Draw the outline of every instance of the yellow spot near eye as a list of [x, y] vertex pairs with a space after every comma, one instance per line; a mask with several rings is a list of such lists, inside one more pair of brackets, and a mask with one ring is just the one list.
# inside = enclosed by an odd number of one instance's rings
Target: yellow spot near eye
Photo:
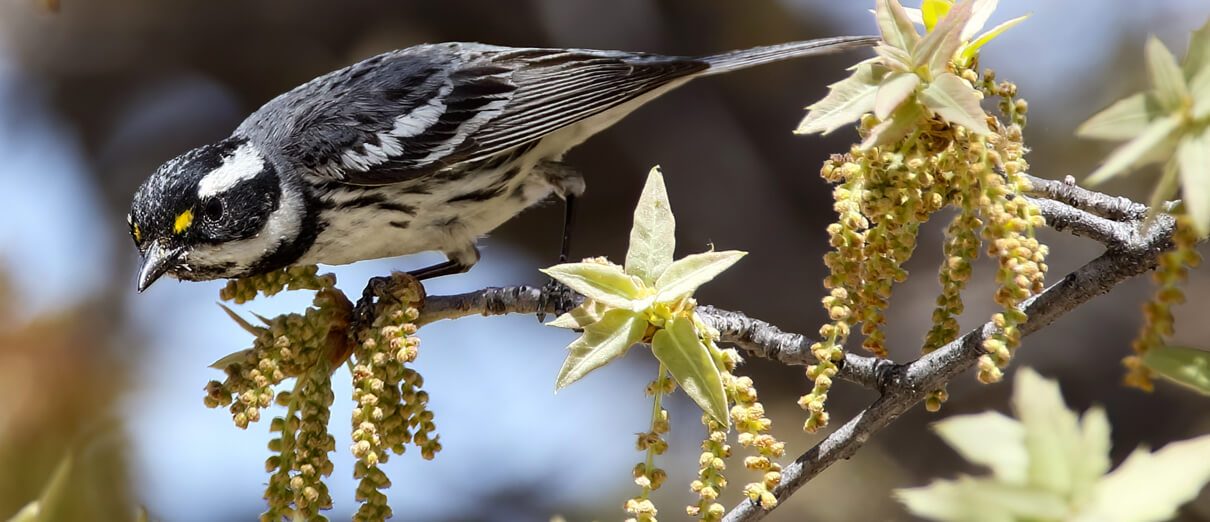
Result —
[[180, 234], [190, 227], [193, 221], [193, 214], [192, 210], [186, 210], [177, 216], [174, 223], [173, 233]]
[[132, 224], [132, 234], [136, 243], [141, 243], [142, 237], [141, 230], [137, 224]]

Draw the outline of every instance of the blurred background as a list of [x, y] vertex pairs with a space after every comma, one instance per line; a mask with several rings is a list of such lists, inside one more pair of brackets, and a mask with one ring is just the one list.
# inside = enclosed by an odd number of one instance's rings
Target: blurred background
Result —
[[[253, 520], [262, 510], [268, 421], [238, 431], [226, 411], [203, 408], [203, 385], [222, 374], [206, 365], [251, 341], [214, 303], [222, 282], [180, 284], [165, 280], [141, 295], [134, 292], [137, 257], [124, 220], [133, 191], [160, 163], [193, 147], [225, 137], [245, 116], [273, 96], [313, 77], [386, 50], [427, 42], [466, 40], [508, 45], [612, 48], [692, 55], [822, 36], [875, 33], [867, 2], [690, 0], [354, 1], [64, 0], [57, 14], [36, 0], [0, 0], [0, 271], [0, 518], [34, 498], [61, 457], [75, 454], [76, 520], [127, 520], [138, 504], [163, 521]], [[831, 190], [817, 175], [825, 155], [847, 149], [852, 130], [823, 138], [791, 135], [803, 112], [863, 52], [772, 65], [692, 83], [644, 108], [568, 155], [589, 181], [575, 233], [573, 255], [623, 257], [632, 208], [647, 169], [662, 164], [678, 222], [678, 256], [715, 246], [752, 253], [698, 296], [702, 302], [746, 312], [789, 330], [812, 334], [826, 317], [819, 303]], [[629, 471], [642, 455], [634, 449], [634, 434], [646, 430], [651, 406], [642, 392], [656, 368], [642, 349], [554, 396], [552, 383], [572, 334], [543, 327], [528, 316], [461, 319], [425, 326], [419, 360], [444, 450], [430, 463], [412, 451], [387, 463], [396, 520], [545, 520], [556, 513], [572, 520], [623, 518], [621, 503], [636, 492]], [[1074, 127], [1110, 102], [1143, 87], [1142, 42], [1152, 32], [1182, 57], [1189, 33], [1210, 15], [1205, 0], [1154, 0], [1144, 9], [1127, 2], [1023, 0], [1003, 3], [992, 24], [1032, 11], [1033, 17], [1001, 37], [984, 53], [983, 66], [1016, 83], [1031, 109], [1026, 134], [1035, 176], [1082, 178], [1113, 145], [1075, 140]], [[1060, 379], [1071, 406], [1106, 405], [1113, 425], [1115, 460], [1141, 444], [1155, 446], [1210, 431], [1210, 400], [1161, 383], [1152, 395], [1120, 386], [1120, 363], [1141, 320], [1139, 304], [1151, 290], [1142, 277], [1095, 300], [1024, 342], [1015, 362]], [[915, 408], [873, 439], [857, 456], [826, 471], [768, 519], [773, 520], [897, 520], [909, 518], [888, 491], [973, 470], [927, 430], [928, 424], [946, 415], [1006, 407], [1009, 385], [981, 386], [970, 375], [950, 384], [951, 399], [939, 415]], [[535, 269], [555, 262], [562, 207], [550, 205], [530, 210], [482, 241], [483, 261], [468, 274], [431, 281], [430, 295], [545, 281]], [[895, 360], [914, 359], [933, 307], [943, 215], [923, 231], [909, 281], [895, 290], [888, 335]], [[678, 519], [689, 501], [701, 436], [700, 414], [681, 393], [667, 402], [673, 421], [669, 453], [660, 461], [671, 477], [654, 499], [665, 518]], [[796, 398], [810, 388], [801, 371], [753, 359], [740, 372], [753, 376], [789, 455], [799, 455], [822, 437], [803, 433]], [[351, 458], [348, 454], [349, 382], [338, 374], [332, 431], [337, 435], [330, 518], [347, 521], [355, 509]], [[1210, 271], [1194, 271], [1177, 319], [1179, 343], [1210, 348]], [[1099, 254], [1098, 244], [1044, 231], [1053, 281]], [[423, 255], [332, 268], [346, 292], [358, 292], [368, 276], [427, 265], [440, 257]], [[966, 326], [980, 324], [993, 312], [990, 267], [984, 264], [967, 292]], [[835, 427], [873, 400], [872, 392], [841, 382], [830, 401]], [[306, 306], [310, 296], [284, 296], [238, 308], [270, 316]], [[1105, 189], [1144, 200], [1149, 180], [1144, 175]], [[1210, 501], [1205, 495], [1180, 513], [1184, 520], [1210, 520]], [[738, 460], [731, 464], [729, 507], [749, 477]]]

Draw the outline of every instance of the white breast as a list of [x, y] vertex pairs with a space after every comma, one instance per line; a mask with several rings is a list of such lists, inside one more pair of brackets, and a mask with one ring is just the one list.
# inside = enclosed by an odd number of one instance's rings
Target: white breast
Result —
[[[298, 264], [345, 264], [363, 260], [399, 256], [434, 250], [455, 257], [472, 250], [476, 239], [493, 230], [519, 213], [550, 195], [553, 189], [543, 178], [530, 174], [531, 166], [502, 185], [501, 181], [510, 165], [499, 168], [475, 172], [447, 183], [426, 185], [427, 194], [417, 192], [418, 183], [408, 182], [328, 196], [330, 209], [321, 213], [321, 221], [326, 223], [311, 249], [299, 260]], [[487, 200], [455, 200], [458, 196], [479, 191], [488, 191], [498, 186], [498, 195]], [[359, 198], [379, 198], [383, 203], [363, 205], [350, 205]], [[410, 212], [402, 212], [398, 208], [407, 208]]]

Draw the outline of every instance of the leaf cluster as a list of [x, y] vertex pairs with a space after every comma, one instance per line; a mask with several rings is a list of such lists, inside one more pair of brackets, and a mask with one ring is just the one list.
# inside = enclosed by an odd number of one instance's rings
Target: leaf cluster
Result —
[[1200, 237], [1210, 236], [1210, 19], [1201, 28], [1193, 32], [1184, 62], [1178, 65], [1174, 56], [1158, 38], [1151, 36], [1145, 45], [1145, 57], [1152, 88], [1118, 101], [1083, 123], [1077, 130], [1077, 134], [1084, 137], [1107, 140], [1125, 140], [1088, 179], [1089, 184], [1097, 184], [1148, 164], [1163, 163], [1163, 174], [1153, 193], [1150, 206], [1154, 209], [1181, 190], [1184, 209], [1192, 218], [1195, 229]]
[[542, 271], [586, 297], [584, 304], [552, 321], [551, 326], [584, 331], [568, 348], [569, 354], [556, 380], [556, 390], [575, 382], [590, 372], [625, 354], [629, 347], [637, 343], [649, 343], [655, 356], [693, 400], [723, 426], [728, 426], [728, 405], [721, 374], [723, 368], [720, 351], [714, 343], [717, 336], [694, 312], [693, 292], [744, 256], [745, 252], [729, 251], [699, 253], [673, 261], [675, 223], [660, 169], [656, 167], [651, 170], [635, 211], [629, 249], [623, 267], [601, 259], [556, 265]]
[[[896, 0], [878, 0], [875, 14], [883, 39], [875, 48], [878, 56], [855, 65], [851, 76], [830, 86], [830, 92], [824, 99], [808, 107], [809, 111], [796, 133], [827, 133], [858, 120], [871, 111], [879, 121], [869, 132], [859, 147], [863, 150], [897, 142], [917, 128], [924, 118], [934, 115], [951, 124], [960, 125], [978, 135], [990, 135], [984, 111], [980, 107], [981, 94], [968, 82], [953, 72], [951, 63], [969, 64], [982, 46], [1005, 30], [1027, 18], [1021, 17], [1006, 22], [979, 36], [975, 36], [987, 21], [997, 4], [996, 0], [965, 1], [955, 5], [943, 0], [928, 0], [914, 16]], [[925, 26], [927, 32], [922, 36], [917, 32], [913, 17]]]
[[1018, 372], [1012, 397], [1017, 419], [995, 412], [954, 416], [933, 425], [937, 433], [967, 461], [990, 468], [992, 475], [935, 481], [926, 487], [897, 490], [896, 495], [916, 515], [934, 520], [955, 521], [997, 521], [1060, 520], [1087, 522], [1110, 520], [1155, 521], [1171, 519], [1180, 505], [1194, 498], [1210, 478], [1210, 435], [1170, 444], [1155, 452], [1139, 447], [1117, 468], [1110, 472], [1110, 426], [1104, 410], [1096, 406], [1079, 416], [1065, 406], [1057, 382], [1043, 378], [1027, 367]]

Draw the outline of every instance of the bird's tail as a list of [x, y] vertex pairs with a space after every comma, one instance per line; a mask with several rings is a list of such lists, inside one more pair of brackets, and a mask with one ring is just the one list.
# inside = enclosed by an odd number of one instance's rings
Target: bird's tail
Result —
[[830, 53], [848, 49], [871, 46], [880, 41], [880, 37], [872, 36], [842, 36], [764, 46], [712, 55], [701, 59], [710, 65], [709, 69], [703, 71], [702, 75], [718, 74], [780, 60]]

